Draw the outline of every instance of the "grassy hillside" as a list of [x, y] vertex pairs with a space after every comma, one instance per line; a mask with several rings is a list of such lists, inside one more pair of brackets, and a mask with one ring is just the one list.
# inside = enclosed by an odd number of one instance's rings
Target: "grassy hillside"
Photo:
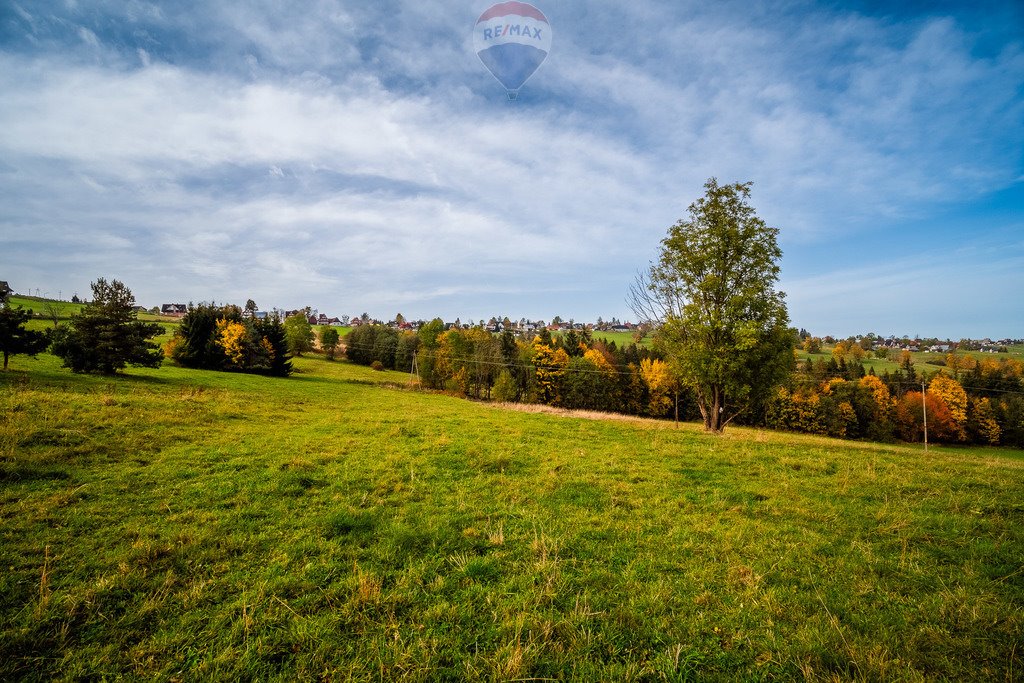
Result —
[[82, 304], [52, 300], [39, 297], [16, 295], [9, 296], [9, 305], [32, 310], [35, 315], [40, 316], [46, 316], [50, 315], [47, 307], [52, 306], [56, 308], [58, 316], [63, 319], [70, 318], [71, 315], [79, 313], [84, 305]]
[[[51, 314], [48, 309], [51, 306], [55, 307], [59, 320], [68, 320], [73, 315], [80, 313], [85, 304], [53, 300], [44, 298], [18, 295], [12, 295], [9, 299], [9, 305], [32, 310], [35, 316], [48, 319]], [[156, 315], [148, 313], [138, 313], [138, 319], [143, 321], [158, 322], [169, 324], [176, 324], [181, 321], [178, 317]]]
[[297, 359], [301, 373], [288, 380], [202, 372], [169, 367], [111, 378], [73, 376], [44, 355], [11, 360], [14, 371], [0, 374], [0, 679], [69, 680], [81, 678], [407, 680], [716, 680], [761, 679], [1011, 680], [1024, 668], [1024, 453], [999, 450], [882, 446], [735, 429], [721, 437], [651, 421], [593, 420], [524, 413], [402, 388], [407, 376], [312, 358]]

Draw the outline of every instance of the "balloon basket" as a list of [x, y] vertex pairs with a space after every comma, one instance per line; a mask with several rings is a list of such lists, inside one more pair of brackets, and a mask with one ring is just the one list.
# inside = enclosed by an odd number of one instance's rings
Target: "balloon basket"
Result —
[[516, 90], [508, 90], [507, 92], [507, 96], [509, 101], [514, 101], [518, 100], [518, 91]]

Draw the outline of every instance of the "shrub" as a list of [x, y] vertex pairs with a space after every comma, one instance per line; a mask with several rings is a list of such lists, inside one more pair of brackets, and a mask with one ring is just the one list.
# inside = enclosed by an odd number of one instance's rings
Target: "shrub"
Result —
[[493, 398], [499, 402], [511, 402], [516, 400], [518, 392], [517, 384], [508, 369], [502, 369], [498, 376], [493, 388], [492, 393]]
[[370, 366], [373, 370], [378, 371], [384, 371], [384, 365], [378, 360], [374, 360]]

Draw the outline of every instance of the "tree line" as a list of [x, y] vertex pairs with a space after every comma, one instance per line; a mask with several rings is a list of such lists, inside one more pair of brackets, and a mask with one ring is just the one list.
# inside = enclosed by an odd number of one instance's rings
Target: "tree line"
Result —
[[532, 337], [507, 330], [497, 335], [481, 327], [445, 329], [443, 321], [435, 319], [414, 332], [379, 326], [363, 326], [353, 329], [345, 338], [346, 356], [354, 362], [383, 369], [393, 369], [413, 373], [423, 386], [466, 397], [510, 402], [539, 403], [563, 408], [621, 412], [634, 415], [666, 417], [675, 406], [674, 398], [677, 387], [665, 362], [657, 351], [634, 344], [623, 345], [592, 338], [591, 332], [571, 330], [555, 336], [545, 329]]
[[1015, 359], [986, 358], [979, 360], [967, 355], [948, 354], [931, 373], [919, 371], [908, 352], [901, 359], [899, 371], [875, 375], [873, 370], [866, 373], [860, 361], [847, 362], [843, 356], [801, 362], [785, 384], [778, 386], [766, 407], [765, 425], [772, 428], [845, 438], [863, 438], [879, 441], [901, 440], [918, 443], [924, 439], [926, 419], [929, 441], [1024, 447], [1024, 364]]
[[293, 371], [285, 324], [276, 315], [260, 319], [250, 315], [243, 315], [243, 310], [235, 305], [198, 304], [190, 305], [173, 338], [164, 346], [164, 354], [181, 365], [190, 368], [244, 372], [287, 377]]

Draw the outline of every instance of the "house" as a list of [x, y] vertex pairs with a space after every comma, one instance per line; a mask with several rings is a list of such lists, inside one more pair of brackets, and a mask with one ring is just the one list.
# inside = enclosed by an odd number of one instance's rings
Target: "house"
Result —
[[0, 281], [0, 302], [5, 302], [9, 296], [13, 292], [6, 281]]
[[161, 315], [175, 317], [182, 317], [186, 315], [187, 311], [187, 306], [184, 304], [163, 304], [161, 307]]

